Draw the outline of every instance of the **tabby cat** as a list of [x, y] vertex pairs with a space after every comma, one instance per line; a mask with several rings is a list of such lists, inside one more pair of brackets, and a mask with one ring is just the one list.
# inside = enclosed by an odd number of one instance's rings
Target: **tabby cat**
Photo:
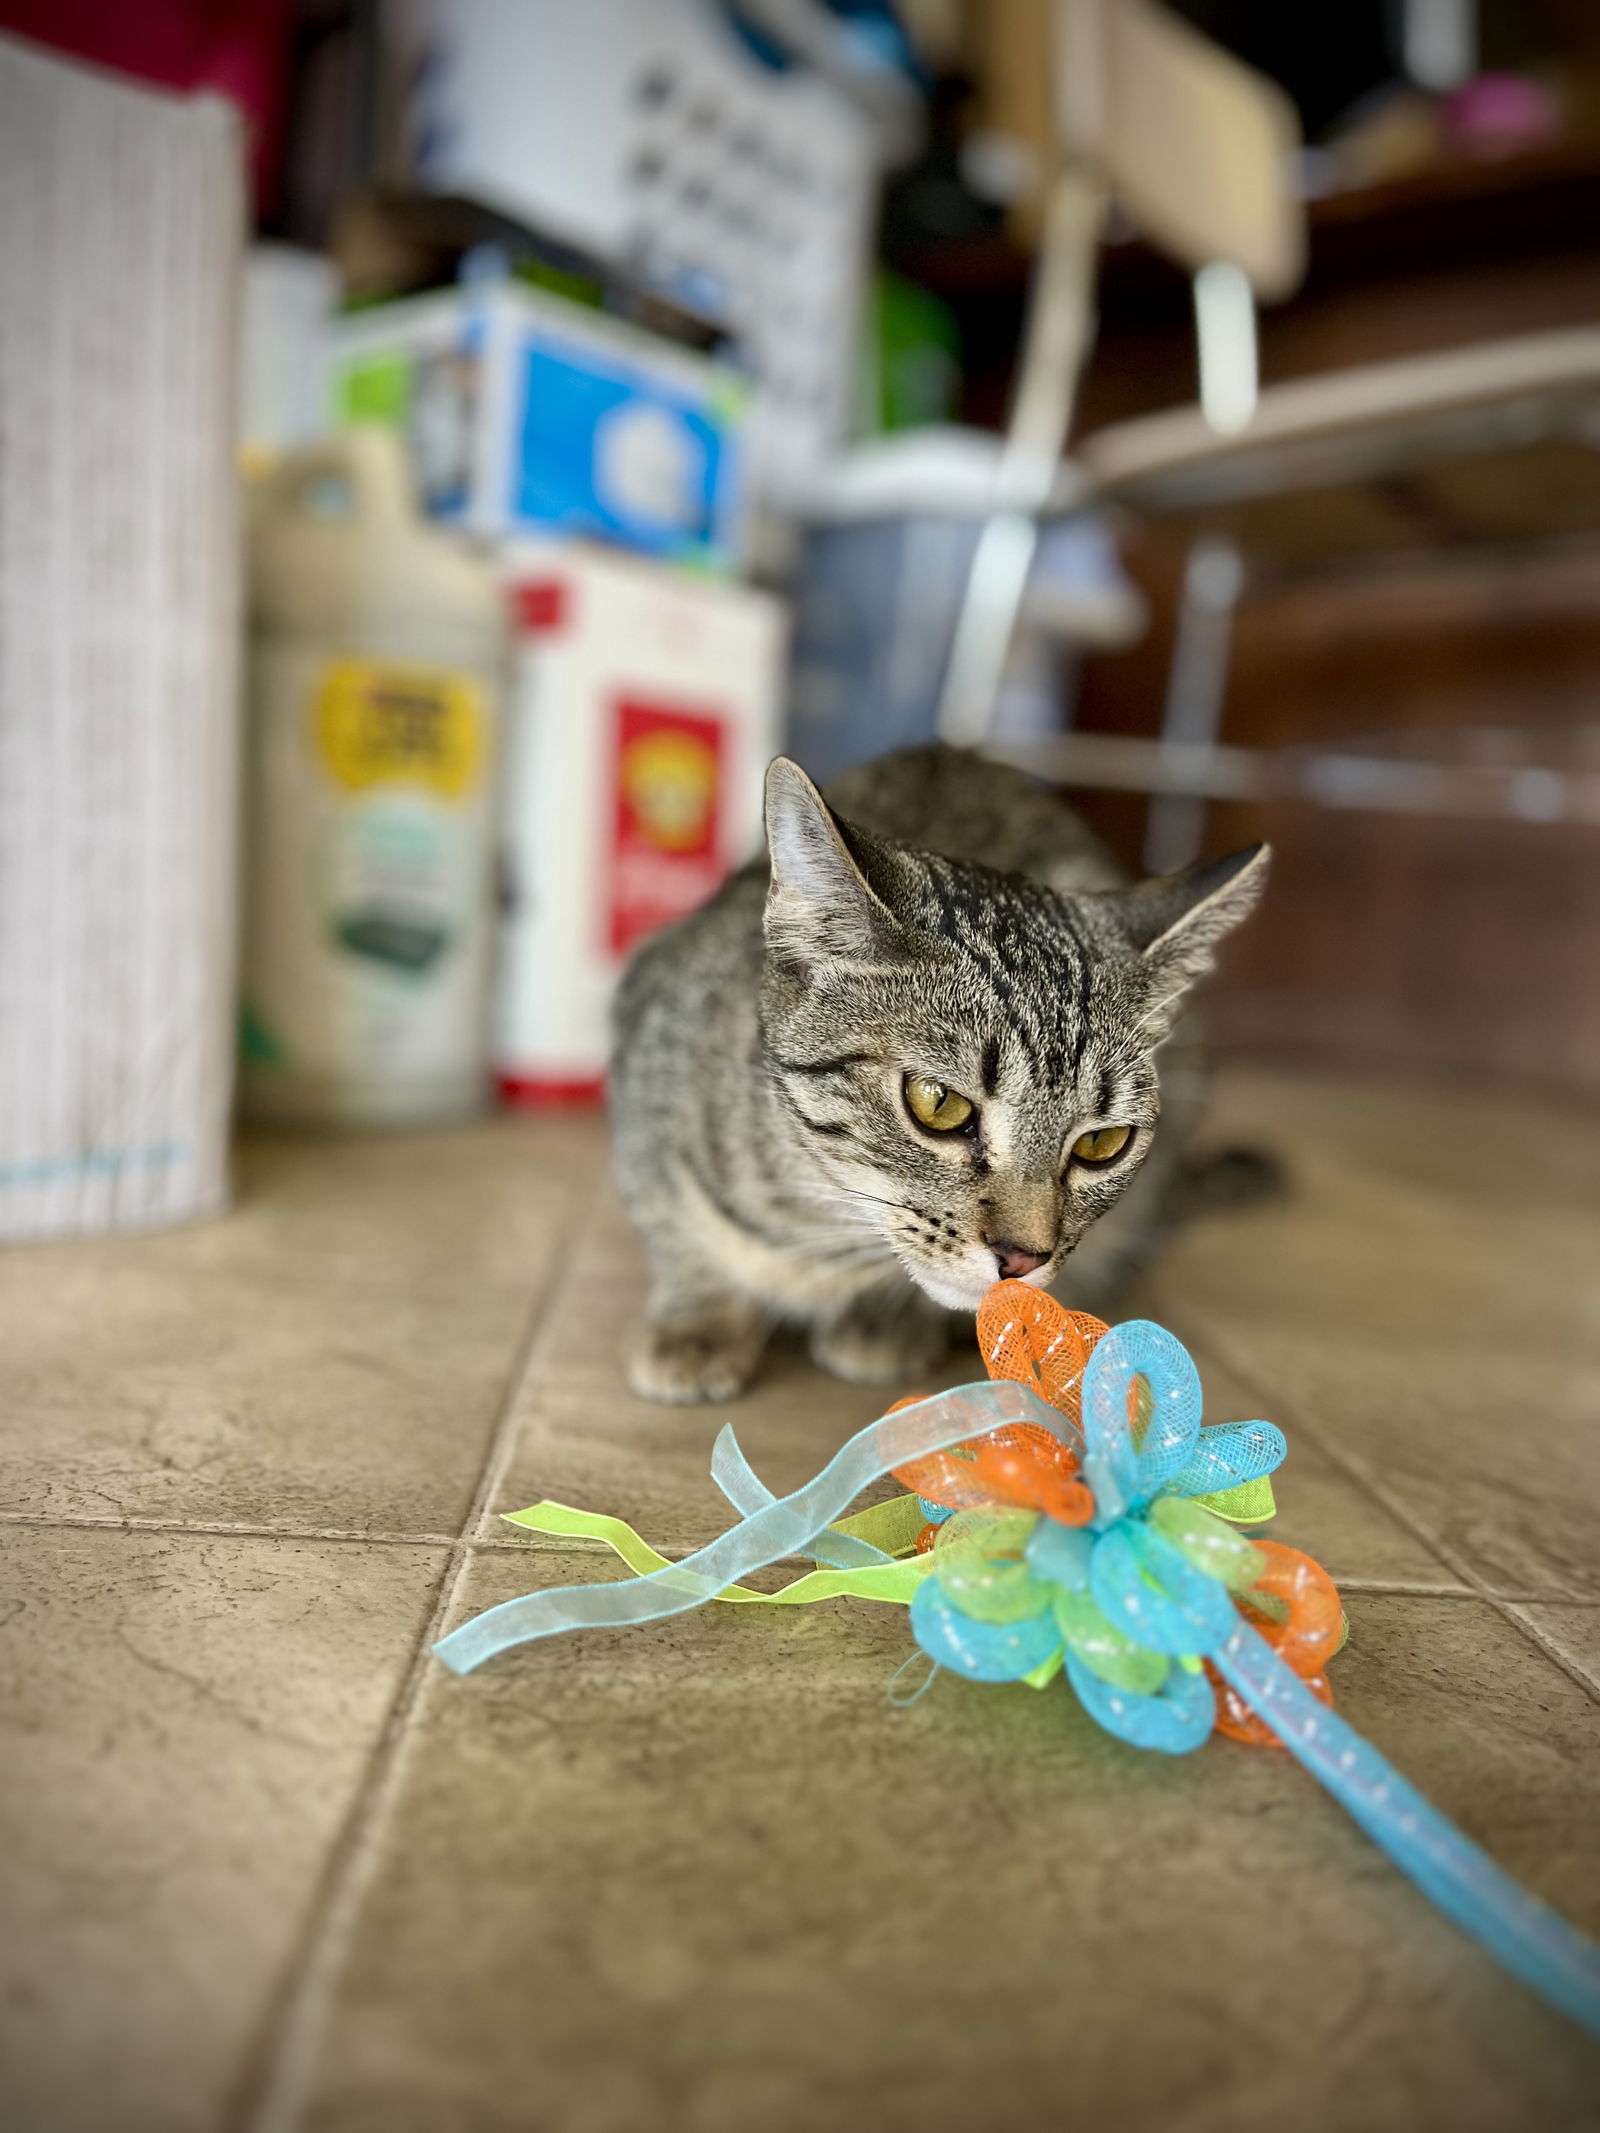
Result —
[[636, 1391], [666, 1403], [727, 1399], [749, 1383], [775, 1322], [800, 1323], [820, 1366], [857, 1383], [904, 1383], [937, 1361], [955, 1311], [968, 1315], [998, 1276], [1054, 1285], [1076, 1306], [1101, 1306], [1151, 1243], [1198, 1102], [1198, 1051], [1173, 1025], [1182, 996], [1210, 966], [1212, 945], [1252, 909], [1270, 856], [1263, 846], [1131, 889], [1081, 820], [1021, 774], [966, 753], [926, 747], [851, 770], [822, 796], [793, 761], [774, 760], [765, 786], [768, 856], [734, 876], [708, 906], [649, 941], [626, 972], [616, 1008], [611, 1093], [619, 1185], [648, 1250], [654, 1285], [628, 1367]]

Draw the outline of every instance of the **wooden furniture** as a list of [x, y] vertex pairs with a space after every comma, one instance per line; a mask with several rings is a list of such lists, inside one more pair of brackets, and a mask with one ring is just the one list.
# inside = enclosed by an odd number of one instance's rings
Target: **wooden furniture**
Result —
[[[1468, 734], [1457, 752], [1368, 744], [1358, 770], [1351, 758], [1251, 762], [1237, 749], [1219, 752], [1234, 612], [1245, 587], [1373, 559], [1442, 557], [1558, 544], [1600, 535], [1600, 327], [1590, 325], [1343, 370], [1268, 388], [1243, 432], [1223, 438], [1194, 407], [1160, 412], [1090, 434], [1079, 453], [1099, 497], [1163, 521], [1191, 545], [1159, 741], [1143, 758], [1151, 805], [1142, 859], [1151, 872], [1169, 871], [1199, 856], [1208, 799], [1277, 793], [1416, 813], [1485, 811], [1527, 819], [1600, 821], [1600, 809], [1581, 763], [1507, 759]], [[1108, 767], [1093, 743], [1071, 733], [1037, 750], [1032, 767], [1068, 782], [1091, 782]], [[1139, 764], [1127, 757], [1118, 775], [1132, 781]]]
[[986, 734], [1033, 555], [1036, 523], [1055, 484], [1071, 423], [1077, 384], [1094, 332], [1092, 289], [1100, 242], [1112, 201], [1130, 206], [1162, 250], [1189, 265], [1230, 273], [1258, 295], [1276, 295], [1293, 287], [1303, 267], [1303, 222], [1286, 189], [1285, 171], [1298, 134], [1292, 108], [1277, 89], [1151, 0], [1057, 0], [1026, 15], [1007, 5], [1000, 13], [1002, 31], [1036, 60], [1040, 78], [1049, 84], [1050, 177], [1044, 189], [1037, 258], [998, 486], [1021, 503], [990, 518], [977, 543], [952, 643], [939, 714], [939, 734], [954, 743], [979, 743]]
[[[1243, 496], [1263, 462], [1198, 423], [1189, 278], [1149, 244], [1125, 236], [1102, 249], [1097, 341], [1078, 388], [1079, 453], [1148, 510], [1129, 522], [1128, 557], [1156, 612], [1146, 644], [1086, 665], [1077, 706], [1073, 798], [1132, 862], [1146, 848], [1152, 792], [1188, 805], [1208, 849], [1266, 833], [1279, 847], [1273, 895], [1231, 952], [1216, 1005], [1217, 1028], [1254, 1046], [1513, 1073], [1600, 1089], [1600, 879], [1594, 837], [1600, 685], [1600, 547], [1590, 541], [1596, 465], [1587, 412], [1600, 293], [1600, 144], [1574, 140], [1500, 164], [1457, 163], [1405, 181], [1312, 203], [1305, 282], [1259, 318], [1264, 401], [1255, 435], [1287, 482]], [[1192, 742], [1189, 762], [1158, 736], [1188, 539], [1212, 514], [1236, 541], [1253, 526], [1226, 672], [1226, 712], [1214, 747]], [[1013, 242], [986, 240], [896, 261], [954, 305], [963, 331], [968, 419], [996, 420], [1014, 355], [1029, 255]], [[1315, 478], [1319, 453], [1350, 461], [1355, 415], [1373, 417], [1367, 481]], [[1315, 392], [1279, 394], [1311, 377]]]
[[[1595, 835], [1600, 703], [1600, 547], [1583, 531], [1598, 463], [1584, 421], [1564, 414], [1470, 454], [1370, 488], [1364, 510], [1383, 502], [1385, 540], [1331, 562], [1329, 525], [1315, 571], [1293, 566], [1285, 521], [1275, 569], [1260, 558], [1235, 622], [1218, 772], [1204, 832], [1208, 850], [1266, 835], [1277, 849], [1272, 895], [1229, 952], [1211, 1012], [1218, 1036], [1259, 1050], [1509, 1074], [1593, 1092], [1600, 1080], [1600, 873]], [[1600, 309], [1600, 149], [1572, 142], [1558, 150], [1491, 167], [1466, 165], [1312, 207], [1309, 274], [1292, 301], [1262, 315], [1262, 364], [1269, 392], [1392, 356], [1401, 378], [1424, 349], [1429, 378], [1468, 381], [1501, 371], [1500, 340], [1547, 360], [1545, 418], [1581, 399]], [[1147, 790], [1183, 572], [1183, 515], [1147, 519], [1129, 534], [1128, 561], [1153, 604], [1153, 632], [1134, 652], [1086, 666], [1076, 715], [1083, 746], [1143, 751], [1142, 777], [1111, 755], [1073, 798], [1132, 861], [1148, 831], [1147, 797], [1108, 789], [1112, 773]], [[1094, 418], [1170, 401], [1192, 370], [1186, 291], [1178, 275], [1142, 247], [1110, 250], [1102, 274], [1102, 330], [1082, 394], [1089, 435], [1108, 427]], [[1321, 508], [1310, 490], [1282, 503], [1302, 523]]]

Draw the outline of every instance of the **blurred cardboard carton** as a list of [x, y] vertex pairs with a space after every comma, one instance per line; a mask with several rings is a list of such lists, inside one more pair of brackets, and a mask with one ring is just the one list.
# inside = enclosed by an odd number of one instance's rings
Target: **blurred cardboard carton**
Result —
[[718, 572], [736, 568], [742, 547], [747, 386], [731, 365], [540, 291], [497, 279], [374, 307], [342, 318], [332, 329], [331, 390], [335, 422], [390, 422], [406, 432], [418, 494], [429, 513], [486, 536], [559, 533], [587, 537]]
[[784, 608], [765, 593], [691, 579], [594, 550], [519, 542], [506, 557], [517, 643], [507, 729], [503, 809], [503, 915], [494, 1054], [501, 1090], [512, 1101], [536, 1103], [598, 1096], [605, 1071], [610, 1001], [621, 966], [637, 941], [706, 901], [729, 872], [760, 849], [763, 775], [778, 738], [784, 647]]

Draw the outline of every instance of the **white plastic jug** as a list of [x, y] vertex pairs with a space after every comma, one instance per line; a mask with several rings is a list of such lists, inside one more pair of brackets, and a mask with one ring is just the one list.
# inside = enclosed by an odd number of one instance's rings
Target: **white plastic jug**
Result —
[[491, 792], [504, 650], [502, 599], [494, 573], [451, 536], [428, 527], [415, 512], [400, 443], [389, 430], [357, 429], [281, 461], [252, 497], [249, 558], [252, 614], [247, 876], [241, 1086], [248, 1114], [290, 1120], [379, 1124], [439, 1120], [475, 1109], [484, 1093], [493, 867]]

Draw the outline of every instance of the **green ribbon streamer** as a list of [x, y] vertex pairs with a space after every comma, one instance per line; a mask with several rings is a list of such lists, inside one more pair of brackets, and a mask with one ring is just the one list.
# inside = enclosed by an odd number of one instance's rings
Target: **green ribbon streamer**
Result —
[[[934, 1568], [932, 1554], [854, 1570], [823, 1568], [807, 1573], [776, 1592], [768, 1594], [740, 1585], [731, 1586], [713, 1597], [720, 1602], [774, 1605], [801, 1605], [844, 1596], [908, 1605], [921, 1581]], [[588, 1512], [547, 1500], [521, 1511], [504, 1515], [508, 1522], [525, 1529], [554, 1536], [593, 1539], [607, 1544], [639, 1576], [670, 1567], [669, 1561], [646, 1543], [626, 1521], [603, 1514]], [[860, 1521], [874, 1516], [871, 1510], [843, 1523], [840, 1530], [855, 1530], [858, 1537], [883, 1545], [874, 1531], [859, 1531]], [[873, 1508], [880, 1513], [896, 1508], [888, 1505]]]
[[1233, 1523], [1248, 1526], [1264, 1524], [1276, 1517], [1276, 1506], [1270, 1477], [1264, 1475], [1229, 1490], [1194, 1497], [1190, 1500]]

